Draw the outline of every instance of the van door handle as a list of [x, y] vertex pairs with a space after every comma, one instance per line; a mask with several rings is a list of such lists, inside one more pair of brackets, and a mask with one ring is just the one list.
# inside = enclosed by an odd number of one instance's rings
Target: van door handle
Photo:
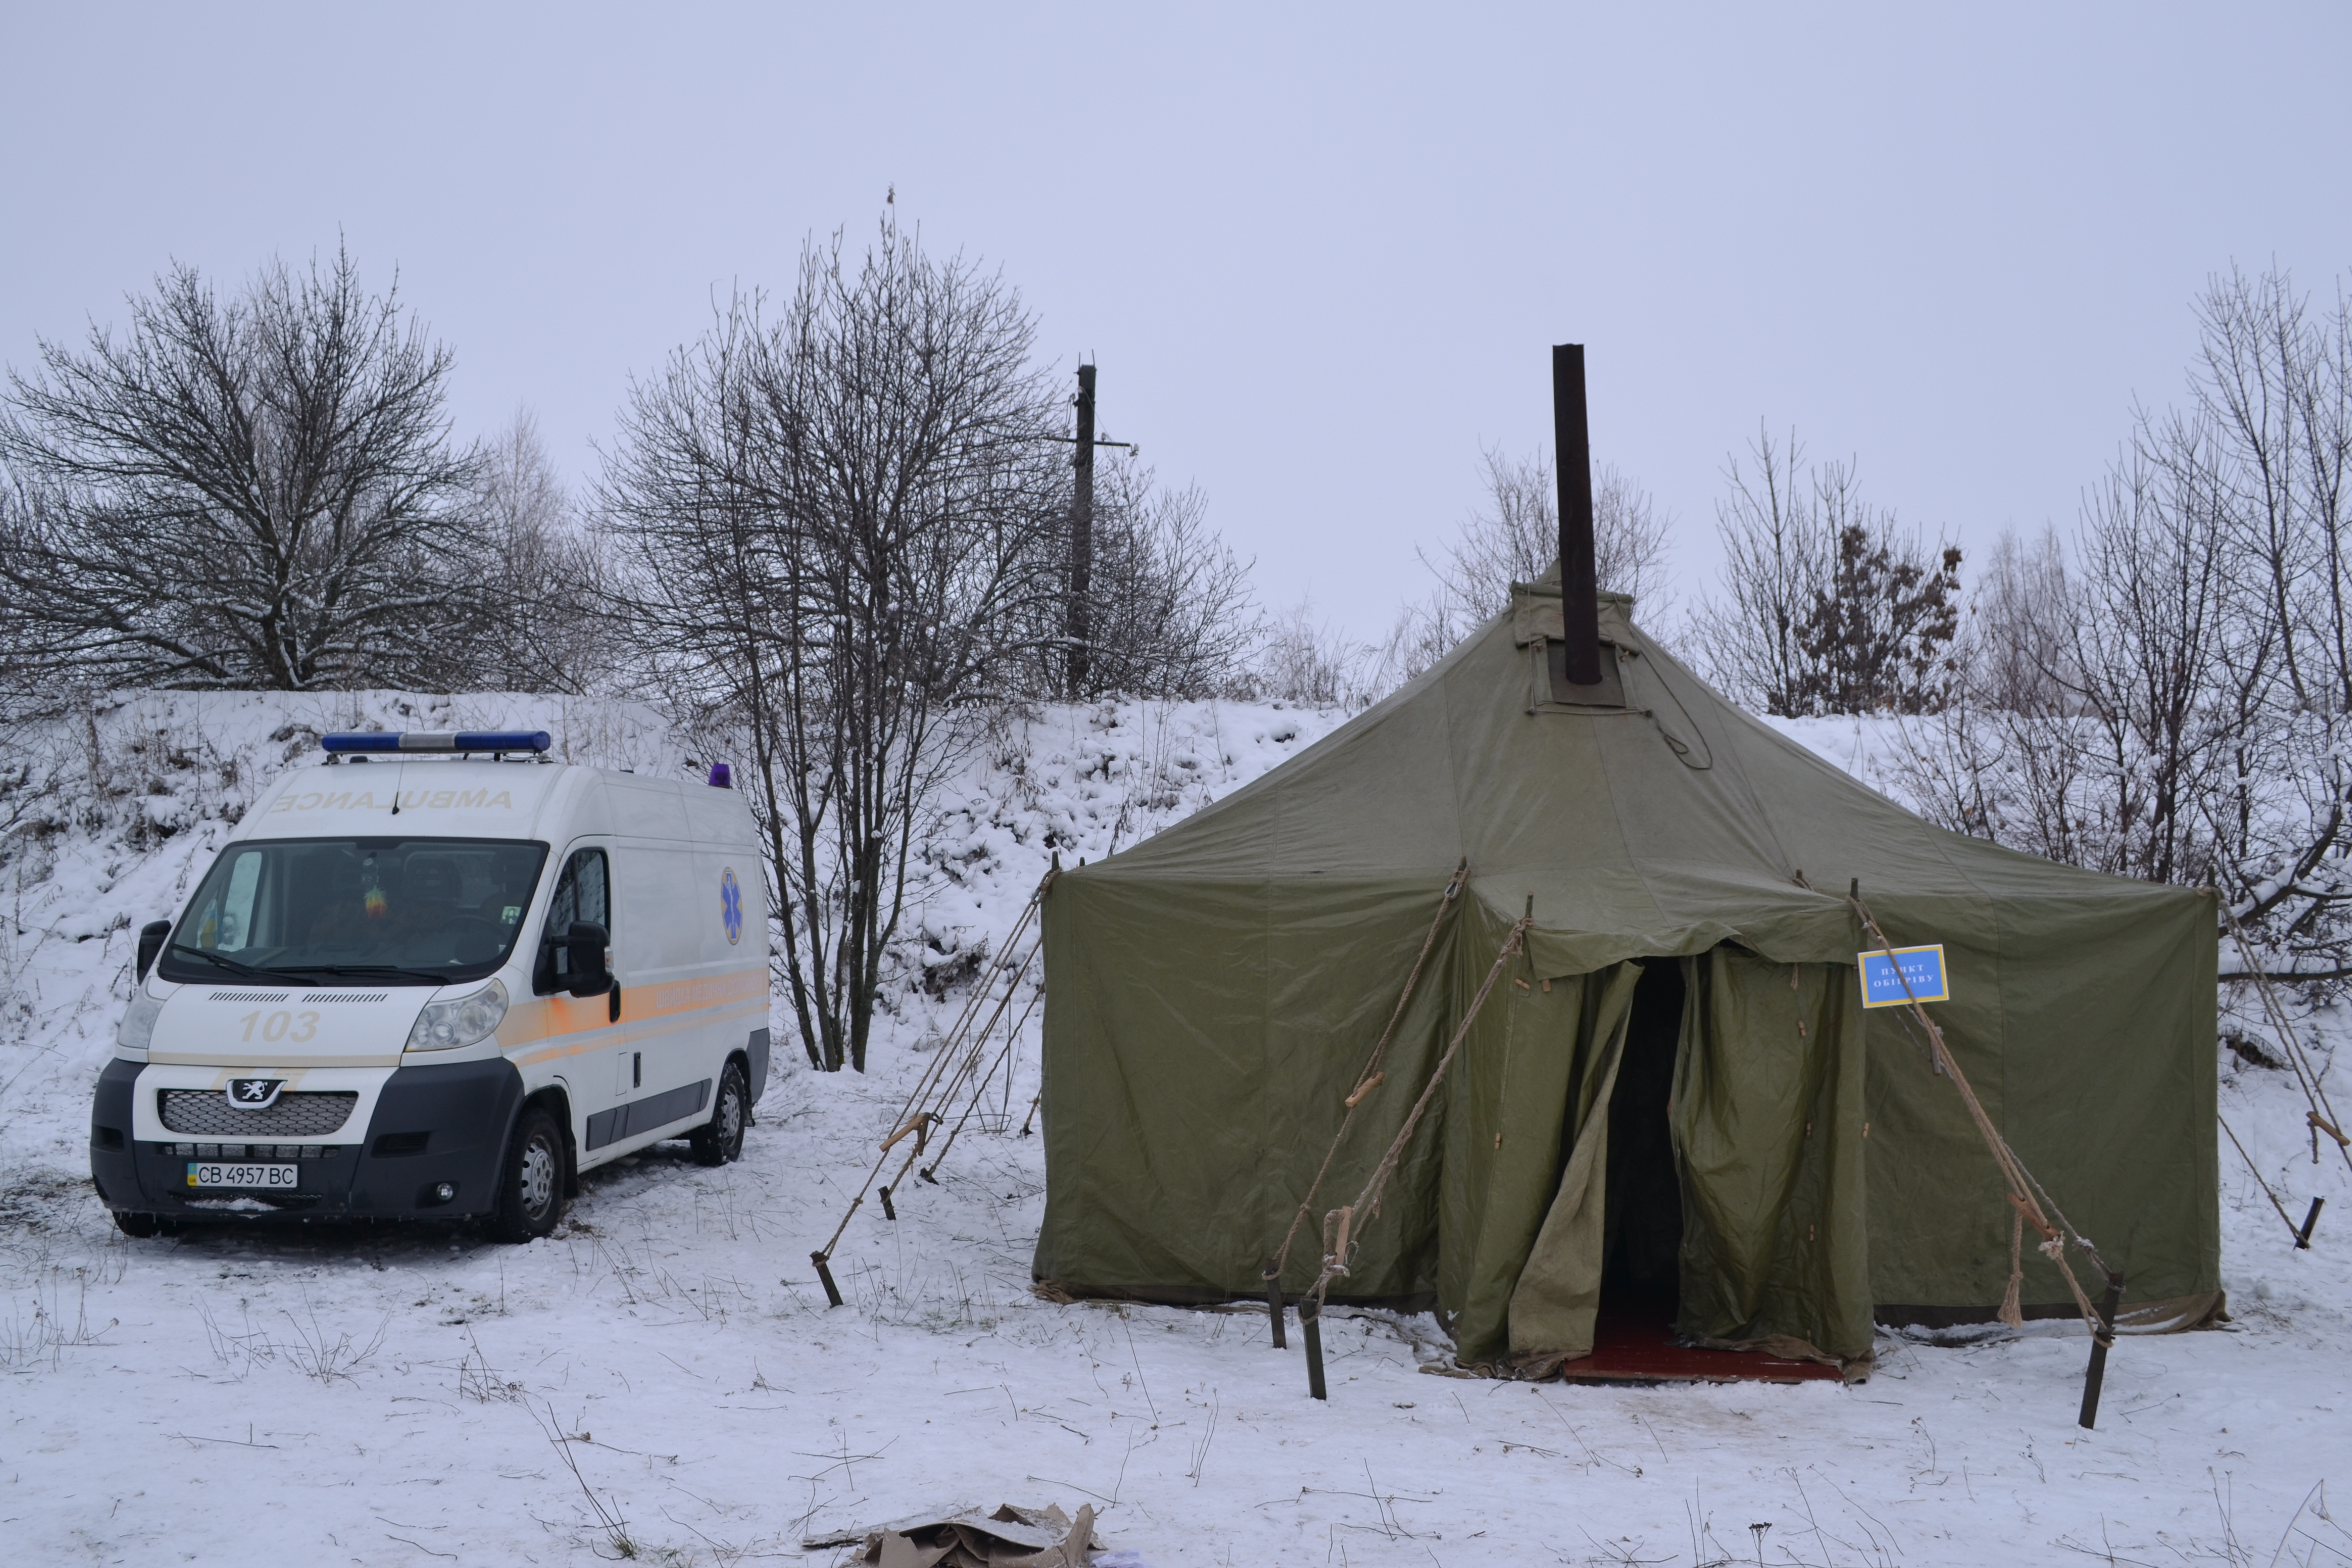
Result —
[[616, 981], [611, 987], [608, 993], [609, 1000], [608, 1021], [612, 1023], [619, 1023], [622, 1014], [622, 989]]

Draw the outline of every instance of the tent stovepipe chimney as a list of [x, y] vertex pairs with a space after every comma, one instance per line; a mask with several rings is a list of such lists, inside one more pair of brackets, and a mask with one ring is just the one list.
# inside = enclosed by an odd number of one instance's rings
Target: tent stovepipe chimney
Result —
[[1558, 476], [1561, 602], [1566, 680], [1578, 686], [1592, 686], [1602, 679], [1598, 622], [1597, 581], [1583, 344], [1561, 344], [1552, 348], [1555, 440]]

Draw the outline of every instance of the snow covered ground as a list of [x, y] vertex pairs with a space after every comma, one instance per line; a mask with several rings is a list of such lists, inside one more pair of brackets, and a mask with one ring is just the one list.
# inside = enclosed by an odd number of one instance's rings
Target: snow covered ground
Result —
[[[88, 1188], [88, 1085], [107, 1053], [136, 923], [172, 910], [231, 815], [271, 770], [313, 758], [310, 731], [352, 725], [545, 724], [588, 761], [675, 771], [688, 757], [649, 709], [531, 699], [417, 700], [374, 693], [328, 700], [145, 697], [39, 742], [70, 827], [0, 868], [0, 1528], [8, 1563], [279, 1563], [837, 1562], [800, 1542], [955, 1502], [1097, 1505], [1109, 1543], [1146, 1564], [1622, 1563], [2345, 1563], [2352, 1546], [2323, 1489], [2352, 1479], [2352, 1192], [2332, 1151], [2314, 1163], [2291, 1081], [2225, 1058], [2223, 1111], [2294, 1208], [2326, 1194], [2315, 1250], [2301, 1253], [2225, 1142], [2225, 1270], [2235, 1321], [2218, 1332], [2125, 1340], [2112, 1359], [2099, 1431], [2074, 1424], [2086, 1344], [2079, 1327], [1885, 1340], [1866, 1384], [1599, 1389], [1427, 1376], [1447, 1353], [1433, 1321], [1370, 1311], [1330, 1316], [1331, 1401], [1308, 1400], [1299, 1352], [1272, 1350], [1263, 1312], [1048, 1304], [1028, 1293], [1029, 1254], [1044, 1201], [1039, 1141], [1017, 1131], [1034, 1083], [1034, 1037], [1002, 1131], [965, 1132], [934, 1187], [909, 1183], [893, 1224], [868, 1203], [835, 1257], [849, 1306], [829, 1311], [809, 1268], [952, 1007], [909, 985], [880, 1027], [870, 1076], [809, 1072], [778, 1017], [778, 1070], [740, 1164], [709, 1172], [666, 1151], [591, 1174], [564, 1229], [523, 1249], [429, 1228], [121, 1238]], [[926, 946], [935, 963], [1002, 934], [1052, 852], [1097, 857], [1265, 771], [1332, 727], [1336, 716], [1254, 704], [1053, 708], [991, 739], [932, 841]], [[1887, 737], [1847, 722], [1791, 732], [1870, 781]], [[2352, 1033], [2332, 1016], [2314, 1023], [2323, 1054]]]

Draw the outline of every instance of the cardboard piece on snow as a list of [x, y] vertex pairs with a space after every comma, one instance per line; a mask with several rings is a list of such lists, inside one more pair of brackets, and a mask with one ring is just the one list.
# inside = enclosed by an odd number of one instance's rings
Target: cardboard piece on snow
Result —
[[[855, 1561], [879, 1568], [1087, 1568], [1091, 1553], [1107, 1549], [1094, 1531], [1092, 1505], [1082, 1507], [1075, 1521], [1057, 1506], [1032, 1509], [1005, 1504], [985, 1515], [976, 1507], [912, 1516], [866, 1532]], [[805, 1549], [846, 1543], [862, 1539], [853, 1532], [803, 1542]]]

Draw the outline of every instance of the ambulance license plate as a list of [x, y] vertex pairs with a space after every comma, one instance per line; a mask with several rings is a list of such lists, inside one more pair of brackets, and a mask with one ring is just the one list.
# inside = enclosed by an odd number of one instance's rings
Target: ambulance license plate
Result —
[[190, 1162], [186, 1167], [186, 1184], [193, 1188], [293, 1190], [299, 1185], [299, 1165], [292, 1163], [257, 1163], [214, 1162]]

